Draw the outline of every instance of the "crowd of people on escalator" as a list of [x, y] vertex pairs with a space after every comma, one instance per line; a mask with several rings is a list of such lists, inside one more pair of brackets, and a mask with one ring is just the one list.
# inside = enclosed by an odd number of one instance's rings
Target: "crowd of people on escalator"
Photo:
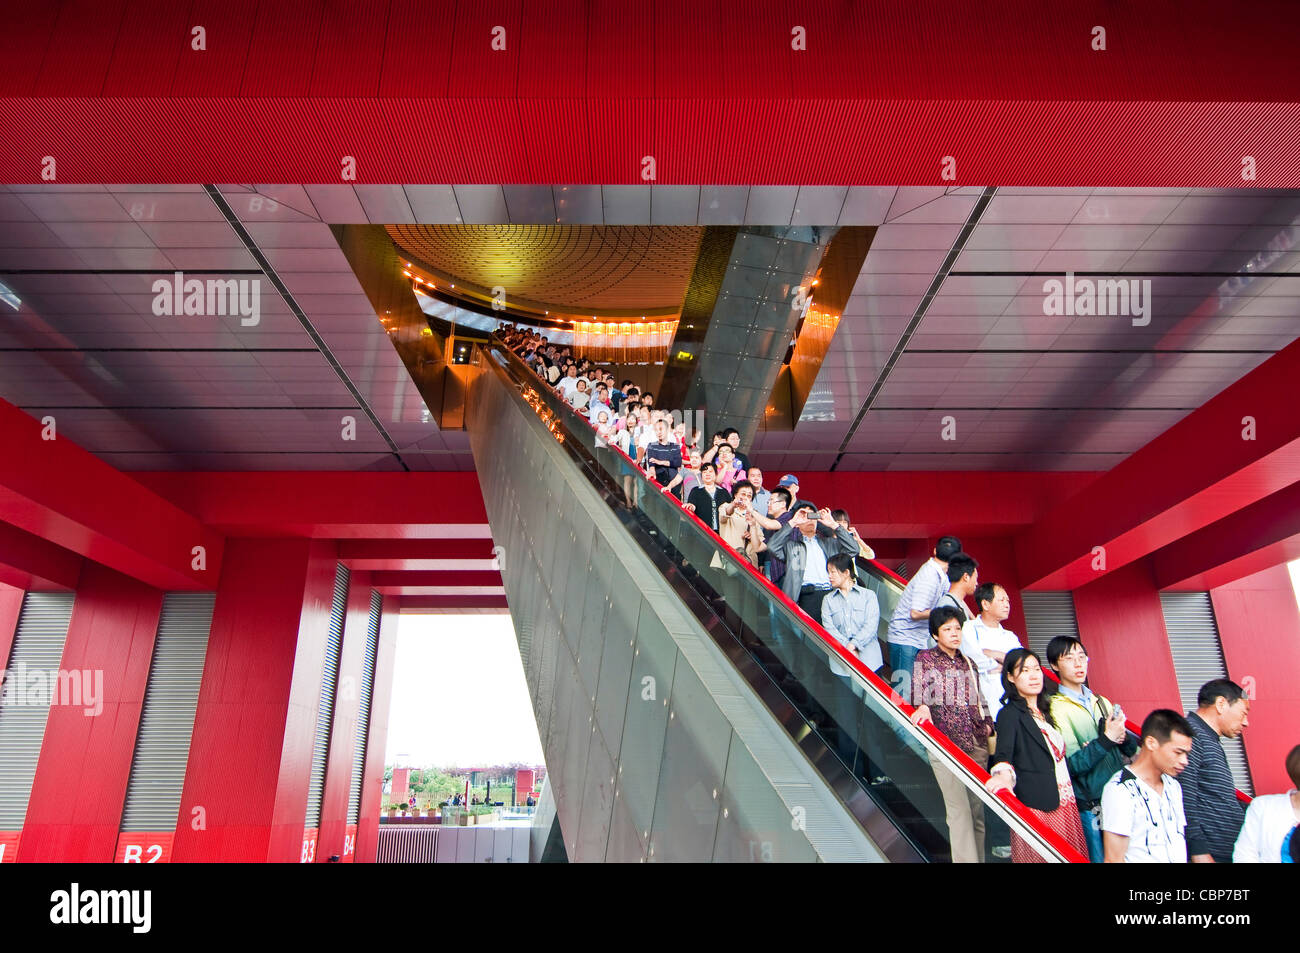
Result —
[[[499, 338], [579, 413], [586, 418], [597, 434], [596, 447], [618, 447], [662, 492], [671, 494], [740, 558], [747, 561], [816, 620], [822, 623], [875, 671], [884, 663], [876, 632], [879, 609], [875, 594], [857, 585], [856, 557], [874, 558], [874, 552], [860, 536], [845, 510], [821, 507], [801, 497], [798, 476], [786, 473], [771, 490], [764, 486], [765, 475], [740, 446], [740, 432], [731, 426], [713, 433], [709, 446], [702, 447], [702, 433], [687, 434], [686, 421], [654, 407], [654, 395], [625, 379], [615, 385], [616, 375], [533, 331], [507, 326], [498, 331]], [[635, 504], [635, 489], [629, 480], [625, 490], [629, 504]], [[823, 613], [823, 604], [835, 591], [840, 594]], [[833, 562], [835, 556], [845, 556], [838, 570]]]
[[[977, 561], [962, 551], [960, 539], [941, 537], [930, 560], [911, 577], [891, 617], [888, 639], [895, 682], [909, 689], [913, 724], [931, 723], [970, 758], [991, 772], [988, 791], [1010, 790], [1039, 822], [1092, 862], [1294, 862], [1300, 855], [1300, 792], [1258, 798], [1247, 811], [1240, 802], [1221, 740], [1239, 737], [1249, 723], [1250, 698], [1240, 685], [1221, 677], [1200, 687], [1196, 709], [1183, 715], [1167, 708], [1149, 712], [1137, 733], [1127, 731], [1124, 711], [1088, 686], [1089, 656], [1079, 637], [1056, 636], [1039, 655], [1001, 624], [1010, 616], [1010, 598], [1002, 585], [979, 581]], [[984, 808], [978, 796], [931, 755], [943, 800], [954, 862], [978, 862], [984, 858]], [[1013, 831], [1009, 847], [1012, 861], [1040, 862], [1037, 852]], [[1300, 749], [1297, 745], [1285, 760], [1288, 777], [1300, 788]]]
[[[1009, 790], [1039, 822], [1092, 862], [1290, 862], [1300, 856], [1300, 792], [1258, 798], [1247, 811], [1240, 803], [1220, 739], [1235, 738], [1247, 727], [1250, 699], [1238, 684], [1218, 678], [1202, 686], [1195, 711], [1152, 710], [1137, 733], [1127, 730], [1124, 711], [1088, 686], [1089, 655], [1079, 638], [1058, 635], [1041, 656], [1003, 625], [1012, 612], [1006, 587], [979, 579], [977, 562], [954, 536], [943, 536], [906, 585], [887, 623], [886, 645], [880, 641], [880, 606], [875, 592], [861, 585], [855, 561], [875, 557], [842, 510], [823, 508], [801, 497], [798, 477], [788, 473], [767, 490], [761, 468], [752, 466], [734, 427], [716, 432], [707, 448], [686, 435], [684, 424], [654, 406], [654, 396], [588, 361], [534, 332], [505, 326], [499, 338], [595, 428], [598, 446], [617, 447], [658, 485], [873, 671], [885, 678], [912, 709], [912, 724], [931, 724], [989, 774], [988, 791]], [[928, 753], [943, 800], [953, 862], [981, 862], [985, 855], [985, 807], [977, 793], [934, 753]], [[992, 855], [1026, 863], [1043, 859], [1014, 831], [1009, 842], [992, 848]], [[1287, 757], [1287, 775], [1300, 788], [1300, 744]], [[831, 672], [847, 679], [850, 670], [831, 659]], [[635, 487], [627, 485], [628, 503], [635, 504]]]

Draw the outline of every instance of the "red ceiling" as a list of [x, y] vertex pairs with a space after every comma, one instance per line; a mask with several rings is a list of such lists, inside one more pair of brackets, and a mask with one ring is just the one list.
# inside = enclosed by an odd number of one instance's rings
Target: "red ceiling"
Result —
[[[1038, 0], [1010, 0], [1001, 4], [658, 0], [655, 4], [527, 0], [347, 2], [200, 0], [186, 16], [168, 0], [130, 2], [32, 6], [9, 13], [0, 45], [0, 119], [8, 132], [0, 146], [0, 182], [39, 182], [42, 156], [56, 157], [59, 182], [339, 182], [342, 156], [357, 158], [357, 182], [641, 183], [642, 156], [654, 155], [658, 183], [938, 184], [942, 157], [956, 158], [958, 183], [1241, 186], [1241, 156], [1257, 158], [1257, 186], [1299, 186], [1300, 98], [1291, 42], [1300, 31], [1300, 6], [1259, 2], [1246, 17], [1213, 0], [1045, 5]], [[189, 28], [196, 23], [206, 29], [206, 50], [191, 49]], [[793, 28], [806, 29], [806, 50], [791, 49]], [[1106, 50], [1093, 50], [1093, 29], [1106, 28]], [[492, 49], [494, 27], [505, 28], [505, 50]]]

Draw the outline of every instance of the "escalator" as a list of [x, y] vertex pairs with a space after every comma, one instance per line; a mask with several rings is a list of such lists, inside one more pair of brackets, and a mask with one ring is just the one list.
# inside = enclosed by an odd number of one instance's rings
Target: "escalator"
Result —
[[[635, 466], [623, 453], [599, 441], [591, 427], [509, 350], [495, 344], [476, 353], [468, 427], [542, 739], [566, 850], [574, 860], [867, 860], [893, 862], [945, 862], [951, 858], [937, 774], [957, 780], [1049, 863], [1085, 860], [1008, 795], [990, 796], [982, 786], [987, 775], [932, 727], [912, 727], [897, 695]], [[883, 630], [903, 583], [877, 564], [860, 561], [861, 582], [878, 594]]]

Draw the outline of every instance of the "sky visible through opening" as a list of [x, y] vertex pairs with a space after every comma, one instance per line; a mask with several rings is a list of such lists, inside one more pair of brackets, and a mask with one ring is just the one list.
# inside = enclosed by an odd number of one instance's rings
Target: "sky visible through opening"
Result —
[[416, 766], [455, 766], [465, 768], [515, 762], [543, 764], [543, 754], [510, 615], [504, 614], [445, 615], [403, 613], [399, 618], [392, 699], [385, 762]]
[[1300, 611], [1300, 559], [1287, 564], [1290, 572], [1294, 588], [1296, 593], [1298, 606], [1298, 611]]
[[[397, 651], [385, 762], [406, 764], [468, 767], [513, 762], [541, 764], [544, 760], [511, 621], [508, 615], [438, 615], [404, 614], [399, 617]], [[1288, 564], [1300, 611], [1300, 559]]]

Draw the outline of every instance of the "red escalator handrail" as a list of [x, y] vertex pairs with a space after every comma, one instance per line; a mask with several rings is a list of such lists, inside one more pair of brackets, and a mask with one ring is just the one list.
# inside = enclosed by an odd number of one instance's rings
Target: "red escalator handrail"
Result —
[[[852, 667], [862, 679], [872, 685], [908, 718], [916, 709], [901, 698], [891, 686], [863, 664], [861, 660], [850, 652], [747, 560], [739, 557], [731, 546], [671, 494], [661, 489], [661, 493], [696, 524], [725, 556], [749, 572], [753, 579], [817, 635], [829, 650], [837, 654], [842, 662]], [[1071, 863], [1088, 863], [1088, 858], [1079, 853], [1059, 835], [1032, 816], [1021, 802], [1007, 791], [999, 791], [996, 796], [1025, 824]], [[916, 727], [925, 733], [969, 774], [982, 784], [990, 779], [990, 775], [949, 739], [930, 721]], [[553, 393], [554, 389], [530, 368], [509, 348], [502, 344], [502, 348], [549, 392]], [[644, 473], [643, 468], [617, 446], [607, 445], [636, 470]], [[880, 570], [901, 581], [901, 577], [872, 560]], [[661, 484], [647, 475], [646, 480], [656, 487]], [[567, 407], [570, 414], [582, 420], [576, 410]], [[594, 430], [589, 421], [584, 421]]]
[[[895, 580], [905, 585], [906, 581], [898, 574], [881, 565], [874, 560], [865, 560]], [[1141, 731], [1140, 725], [1126, 718], [1125, 724], [1128, 731], [1140, 737]], [[1238, 789], [1234, 789], [1237, 798], [1242, 804], [1249, 804], [1253, 800], [1251, 796]], [[1049, 668], [1044, 670], [1044, 674], [1055, 682], [1059, 684], [1059, 678]]]

